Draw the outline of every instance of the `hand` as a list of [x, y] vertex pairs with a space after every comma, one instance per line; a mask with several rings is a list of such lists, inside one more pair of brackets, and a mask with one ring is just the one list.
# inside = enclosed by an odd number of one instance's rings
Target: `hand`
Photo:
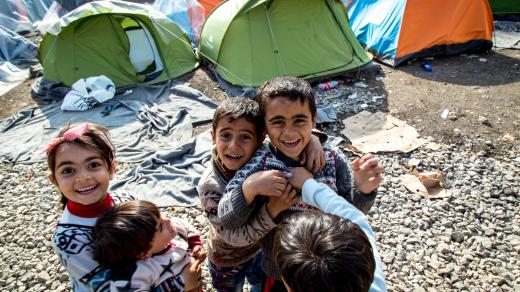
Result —
[[274, 219], [281, 212], [287, 209], [295, 203], [298, 199], [298, 194], [297, 190], [293, 188], [290, 184], [287, 184], [285, 189], [282, 195], [278, 197], [273, 196], [269, 197], [267, 204], [267, 210], [271, 218]]
[[278, 170], [271, 170], [267, 171], [263, 171], [255, 173], [249, 176], [243, 183], [242, 188], [245, 200], [248, 205], [252, 202], [255, 196], [259, 194], [266, 196], [281, 196], [285, 189], [287, 184], [287, 180], [283, 172]]
[[379, 159], [374, 157], [370, 154], [369, 154], [355, 160], [352, 165], [352, 169], [354, 176], [354, 182], [359, 191], [363, 194], [369, 194], [378, 187], [382, 180], [381, 174], [384, 172], [384, 167], [379, 166]]
[[299, 165], [305, 166], [310, 172], [315, 173], [321, 171], [325, 167], [326, 163], [325, 152], [324, 154], [323, 147], [319, 140], [319, 138], [314, 135], [311, 135], [310, 140], [308, 144], [302, 153], [302, 158]]
[[204, 247], [201, 245], [195, 245], [191, 253], [191, 256], [198, 260], [202, 262], [206, 259], [206, 253]]
[[184, 268], [181, 273], [184, 279], [184, 285], [185, 283], [184, 291], [199, 291], [202, 284], [201, 272], [202, 270], [202, 263], [203, 262], [191, 257], [191, 261]]
[[306, 180], [313, 177], [311, 173], [306, 169], [302, 167], [297, 167], [295, 168], [291, 168], [291, 176], [288, 180], [291, 185], [295, 188], [299, 190], [301, 190], [303, 185]]

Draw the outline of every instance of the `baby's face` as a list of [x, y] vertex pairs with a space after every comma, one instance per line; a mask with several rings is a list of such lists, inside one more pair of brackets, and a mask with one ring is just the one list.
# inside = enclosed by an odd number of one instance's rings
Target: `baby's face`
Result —
[[172, 224], [170, 220], [165, 214], [161, 213], [161, 217], [157, 221], [157, 225], [151, 249], [149, 253], [154, 254], [158, 253], [164, 249], [177, 234], [176, 228]]

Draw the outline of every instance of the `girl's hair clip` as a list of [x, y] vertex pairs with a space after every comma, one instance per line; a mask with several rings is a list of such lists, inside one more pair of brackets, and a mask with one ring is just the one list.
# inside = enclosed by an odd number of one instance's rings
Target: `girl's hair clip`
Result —
[[71, 142], [80, 137], [88, 130], [88, 123], [86, 122], [81, 124], [80, 124], [72, 128], [71, 128], [63, 133], [62, 137], [54, 138], [41, 150], [42, 154], [44, 152], [48, 154], [54, 150], [57, 146], [64, 142]]

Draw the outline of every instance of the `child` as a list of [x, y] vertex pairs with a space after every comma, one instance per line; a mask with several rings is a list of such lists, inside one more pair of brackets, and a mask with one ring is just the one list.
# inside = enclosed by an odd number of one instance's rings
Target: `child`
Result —
[[115, 170], [115, 153], [114, 148], [109, 139], [108, 130], [100, 125], [84, 123], [76, 126], [71, 126], [62, 130], [44, 149], [47, 155], [48, 166], [51, 172], [49, 179], [58, 189], [61, 193], [64, 210], [61, 218], [52, 237], [52, 244], [56, 254], [68, 272], [72, 290], [77, 291], [97, 290], [108, 282], [107, 274], [92, 257], [93, 242], [92, 235], [92, 229], [97, 217], [112, 206], [135, 198], [126, 194], [108, 193], [108, 186]]
[[[260, 89], [257, 98], [263, 113], [267, 133], [271, 142], [261, 147], [247, 164], [235, 174], [234, 178], [230, 181], [218, 206], [218, 215], [223, 225], [232, 228], [241, 226], [266, 203], [266, 198], [250, 190], [245, 182], [246, 178], [259, 171], [276, 169], [289, 173], [288, 167], [298, 167], [302, 158], [302, 151], [308, 144], [312, 129], [315, 125], [316, 111], [314, 96], [311, 88], [307, 82], [301, 79], [293, 77], [278, 77], [266, 82]], [[355, 161], [352, 171], [345, 156], [340, 150], [324, 147], [326, 155], [326, 165], [323, 170], [314, 174], [314, 178], [318, 181], [324, 183], [361, 210], [367, 212], [371, 207], [376, 196], [376, 189], [380, 182], [379, 174], [384, 170], [378, 164], [378, 160], [370, 156], [363, 157]], [[264, 255], [262, 263], [262, 268], [267, 275], [280, 279], [272, 254], [272, 246], [275, 232], [272, 231], [260, 240]], [[312, 211], [314, 207], [299, 201], [281, 214], [275, 219], [276, 223], [295, 213]], [[254, 202], [248, 205], [246, 201]]]
[[322, 210], [322, 211], [336, 216], [322, 214], [302, 213], [292, 216], [284, 224], [280, 226], [275, 238], [274, 249], [274, 255], [284, 283], [288, 291], [368, 291], [387, 291], [380, 257], [377, 251], [375, 236], [364, 215], [347, 201], [339, 196], [328, 187], [312, 179], [312, 174], [300, 167], [291, 169], [292, 177], [288, 180], [296, 189], [301, 189], [303, 201]]
[[[211, 224], [209, 233], [210, 239], [208, 246], [209, 268], [212, 278], [213, 287], [218, 291], [241, 291], [246, 277], [251, 285], [251, 291], [261, 291], [265, 276], [260, 267], [261, 254], [259, 250], [258, 240], [270, 231], [276, 226], [272, 219], [289, 206], [296, 200], [296, 192], [290, 188], [284, 175], [279, 171], [260, 172], [248, 178], [245, 183], [251, 189], [266, 195], [273, 193], [279, 194], [265, 204], [256, 209], [256, 215], [248, 219], [243, 226], [236, 228], [229, 228], [221, 223], [217, 216], [217, 207], [225, 187], [236, 171], [246, 164], [264, 139], [263, 130], [263, 122], [258, 103], [246, 97], [235, 97], [227, 99], [219, 105], [214, 114], [212, 125], [212, 137], [215, 147], [212, 152], [211, 167], [203, 174], [199, 183], [198, 190], [202, 206]], [[313, 137], [314, 147], [308, 147], [309, 157], [308, 161], [310, 166], [320, 168], [321, 146], [317, 138]]]
[[[110, 268], [113, 274], [110, 290], [143, 291], [159, 287], [166, 291], [200, 291], [200, 267], [206, 256], [200, 237], [189, 223], [177, 218], [170, 219], [160, 212], [156, 205], [147, 201], [129, 201], [113, 207], [99, 217], [94, 228], [94, 257], [100, 264]], [[189, 262], [193, 262], [194, 270], [190, 270]]]

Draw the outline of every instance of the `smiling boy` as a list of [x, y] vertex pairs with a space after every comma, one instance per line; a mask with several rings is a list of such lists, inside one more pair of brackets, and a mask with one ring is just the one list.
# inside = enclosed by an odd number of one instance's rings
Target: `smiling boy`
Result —
[[[261, 291], [265, 276], [260, 266], [261, 256], [258, 240], [278, 225], [272, 219], [295, 202], [297, 195], [296, 191], [291, 188], [282, 172], [277, 170], [258, 172], [246, 179], [244, 183], [248, 191], [255, 194], [274, 195], [271, 200], [255, 209], [254, 215], [249, 218], [240, 227], [230, 228], [221, 222], [217, 215], [217, 208], [223, 192], [228, 182], [239, 169], [247, 163], [264, 140], [264, 124], [258, 103], [246, 97], [231, 97], [222, 102], [217, 108], [213, 116], [211, 136], [215, 146], [212, 152], [211, 165], [202, 176], [198, 186], [198, 191], [202, 206], [210, 222], [208, 250], [209, 267], [213, 286], [217, 291], [237, 291], [242, 289], [245, 277], [249, 282], [252, 291]], [[321, 145], [316, 137], [312, 137], [314, 148], [319, 148], [319, 153], [322, 154]], [[246, 199], [245, 204], [251, 203]]]
[[[239, 171], [229, 183], [218, 206], [218, 215], [223, 224], [232, 227], [238, 227], [244, 224], [250, 216], [254, 216], [255, 212], [268, 201], [266, 197], [250, 190], [245, 180], [259, 171], [276, 170], [288, 173], [290, 167], [299, 167], [304, 156], [303, 151], [309, 143], [312, 130], [315, 126], [316, 116], [316, 107], [312, 89], [306, 81], [293, 77], [277, 77], [265, 83], [260, 89], [257, 96], [264, 118], [265, 125], [270, 142], [259, 149], [247, 164]], [[313, 174], [315, 180], [325, 184], [365, 213], [370, 209], [376, 196], [376, 190], [381, 180], [380, 175], [384, 169], [378, 166], [378, 160], [368, 155], [354, 161], [352, 171], [345, 156], [339, 149], [323, 147], [326, 158], [326, 165], [322, 170]], [[272, 256], [272, 247], [275, 231], [273, 230], [266, 235], [260, 242], [264, 255], [262, 262], [262, 268], [267, 275], [280, 279], [277, 269]], [[277, 216], [274, 221], [279, 222], [293, 214], [300, 212], [317, 212], [315, 208], [305, 203], [299, 197], [297, 202]]]

